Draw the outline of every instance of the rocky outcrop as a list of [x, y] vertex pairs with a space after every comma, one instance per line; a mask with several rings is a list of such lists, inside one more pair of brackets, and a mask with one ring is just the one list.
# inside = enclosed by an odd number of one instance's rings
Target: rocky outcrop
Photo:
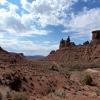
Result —
[[97, 31], [93, 31], [92, 34], [92, 42], [93, 46], [95, 44], [100, 44], [100, 30], [95, 30]]
[[70, 41], [70, 37], [68, 36], [67, 40], [63, 40], [63, 38], [60, 42], [59, 49], [65, 49], [66, 47], [75, 46], [74, 42], [72, 42]]
[[59, 49], [54, 52], [55, 53], [50, 53], [47, 57], [46, 59], [50, 61], [54, 61], [59, 62], [66, 65], [70, 65], [81, 64], [83, 65], [88, 64], [86, 65], [93, 64], [100, 64], [100, 32], [98, 29], [97, 31], [93, 31], [92, 34], [92, 39], [90, 43], [87, 41], [84, 43], [82, 44], [84, 45], [75, 45], [74, 43], [70, 42], [70, 38], [69, 36], [67, 40], [63, 40], [63, 38], [60, 43]]
[[4, 63], [8, 62], [13, 63], [19, 62], [23, 60], [24, 60], [24, 55], [21, 53], [17, 53], [9, 52], [5, 50], [1, 47], [0, 48], [0, 63]]

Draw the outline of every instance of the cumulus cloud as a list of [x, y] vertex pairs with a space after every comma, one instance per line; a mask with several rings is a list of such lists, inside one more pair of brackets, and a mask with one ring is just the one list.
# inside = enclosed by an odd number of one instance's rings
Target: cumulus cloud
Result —
[[[31, 3], [28, 2], [28, 0], [21, 0], [22, 8], [28, 12], [28, 14], [25, 14], [31, 16], [31, 19], [35, 17], [35, 19], [37, 19], [36, 21], [43, 27], [45, 27], [47, 25], [54, 25], [63, 24], [63, 20], [60, 18], [63, 17], [67, 18], [68, 16], [67, 17], [67, 12], [70, 10], [72, 5], [78, 1], [79, 0], [35, 0]], [[22, 15], [25, 16], [21, 19], [24, 20], [22, 19], [26, 16]]]
[[[64, 32], [75, 32], [78, 34], [75, 34], [75, 37], [79, 38], [80, 37], [86, 37], [86, 36], [90, 38], [91, 34], [90, 33], [91, 31], [100, 29], [100, 25], [99, 21], [100, 23], [100, 18], [98, 17], [100, 14], [100, 8], [95, 8], [88, 10], [84, 10], [84, 11], [77, 14], [78, 15], [73, 15], [71, 21], [70, 19], [69, 25], [65, 25], [66, 29]], [[67, 28], [68, 26], [68, 30]]]
[[5, 0], [0, 0], [0, 4], [3, 5], [8, 1]]
[[[0, 24], [2, 27], [2, 32], [5, 33], [9, 33], [19, 36], [17, 35], [21, 36], [24, 35], [28, 36], [36, 34], [34, 35], [46, 35], [50, 32], [46, 30], [41, 29], [47, 26], [48, 25], [57, 25], [62, 24], [66, 21], [65, 19], [61, 19], [61, 17], [67, 17], [66, 13], [75, 2], [77, 2], [77, 0], [43, 0], [39, 1], [41, 0], [35, 0], [31, 2], [33, 3], [29, 3], [28, 0], [21, 0], [20, 2], [22, 6], [22, 9], [20, 9], [21, 11], [21, 16], [18, 12], [17, 14], [17, 10], [19, 10], [19, 6], [10, 2], [9, 2], [5, 0], [1, 0], [1, 2], [4, 6], [4, 3], [7, 7], [8, 8], [4, 8], [0, 9], [0, 15], [1, 21], [0, 19]], [[36, 27], [37, 23], [40, 27], [40, 29], [37, 29]], [[23, 9], [27, 11], [29, 13], [24, 12]]]
[[2, 27], [0, 27], [2, 34], [4, 33], [8, 33], [18, 36], [27, 35], [25, 36], [35, 35], [33, 34], [38, 35], [45, 35], [49, 33], [45, 30], [40, 30], [42, 29], [37, 30], [35, 27], [31, 27], [31, 25], [26, 26], [27, 23], [23, 23], [22, 19], [21, 21], [21, 16], [19, 16], [16, 12], [16, 10], [18, 7], [14, 5], [10, 4], [8, 5], [10, 5], [9, 10], [9, 11], [5, 9], [1, 8], [3, 9], [0, 9], [0, 20], [1, 18], [0, 22], [0, 26]]

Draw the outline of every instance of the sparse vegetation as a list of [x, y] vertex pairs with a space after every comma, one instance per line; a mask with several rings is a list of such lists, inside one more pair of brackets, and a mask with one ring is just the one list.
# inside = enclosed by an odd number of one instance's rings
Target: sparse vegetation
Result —
[[26, 93], [22, 92], [14, 92], [12, 97], [13, 99], [14, 100], [28, 100], [28, 97]]
[[83, 74], [82, 83], [82, 84], [87, 85], [92, 85], [93, 80], [91, 76], [88, 74], [84, 75]]
[[100, 96], [100, 89], [99, 87], [96, 91], [97, 96]]
[[51, 68], [51, 70], [56, 71], [58, 71], [58, 67], [56, 65], [52, 65]]
[[20, 77], [15, 77], [15, 79], [13, 79], [13, 81], [9, 83], [9, 87], [13, 90], [18, 91], [21, 89], [22, 83], [22, 82]]

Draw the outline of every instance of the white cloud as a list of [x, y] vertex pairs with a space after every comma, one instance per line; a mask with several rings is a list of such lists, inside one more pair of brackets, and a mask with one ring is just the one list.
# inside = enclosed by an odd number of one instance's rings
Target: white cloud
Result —
[[21, 16], [19, 16], [16, 12], [17, 6], [10, 4], [9, 3], [10, 7], [9, 5], [9, 11], [8, 11], [5, 9], [0, 9], [0, 17], [1, 21], [0, 19], [0, 24], [1, 28], [0, 26], [0, 32], [5, 33], [9, 33], [13, 35], [19, 36], [23, 36], [21, 35], [26, 36], [35, 35], [33, 34], [38, 35], [46, 35], [49, 33], [45, 30], [39, 29], [38, 31], [34, 26], [33, 28], [34, 25], [31, 26], [29, 22], [29, 26], [28, 24], [23, 22], [24, 21], [20, 19], [22, 19]]
[[0, 0], [0, 4], [3, 5], [8, 1], [6, 0]]
[[[41, 0], [36, 0], [31, 3], [28, 2], [28, 0], [21, 0], [22, 8], [28, 12], [30, 13], [26, 13], [22, 11], [24, 10], [21, 11], [22, 15], [18, 14], [17, 11], [19, 9], [18, 5], [16, 5], [12, 3], [5, 0], [1, 0], [3, 1], [0, 3], [6, 4], [7, 8], [8, 9], [4, 8], [0, 9], [0, 24], [1, 28], [0, 29], [1, 29], [3, 33], [10, 33], [14, 35], [24, 36], [24, 35], [28, 36], [36, 34], [34, 35], [47, 35], [49, 32], [50, 31], [42, 30], [42, 28], [49, 24], [50, 25], [55, 25], [64, 24], [62, 23], [66, 20], [64, 19], [59, 19], [59, 17], [64, 16], [62, 17], [66, 16], [65, 10], [69, 10], [72, 5], [76, 2], [78, 1], [76, 0], [43, 0], [39, 1]], [[41, 26], [40, 29], [38, 29], [34, 26], [37, 24]]]
[[31, 4], [27, 1], [29, 0], [20, 0], [23, 10], [24, 9], [29, 12], [30, 12], [32, 8], [31, 9]]
[[13, 13], [15, 13], [18, 8], [18, 6], [14, 4], [10, 3], [9, 6], [9, 10]]
[[25, 54], [26, 55], [31, 55], [38, 54], [47, 55], [48, 53], [49, 52], [53, 49], [55, 48], [56, 50], [58, 48], [58, 44], [55, 44], [51, 45], [47, 43], [45, 43], [45, 41], [41, 43], [37, 43], [30, 41], [20, 41], [16, 39], [9, 39], [11, 40], [4, 39], [0, 39], [0, 46], [1, 46], [5, 49], [11, 52], [16, 52], [21, 53], [21, 52]]
[[89, 10], [83, 10], [85, 11], [81, 12], [77, 15], [73, 15], [72, 19], [70, 21], [69, 25], [65, 25], [66, 29], [68, 27], [70, 28], [65, 30], [66, 32], [73, 31], [71, 32], [76, 32], [79, 34], [76, 34], [79, 39], [79, 36], [82, 37], [86, 36], [90, 38], [91, 34], [90, 33], [91, 31], [100, 29], [100, 22], [99, 24], [100, 20], [100, 16], [99, 18], [100, 13], [100, 9], [98, 8], [94, 8]]
[[[49, 44], [48, 49], [44, 43], [42, 43], [38, 44], [31, 41], [22, 41], [17, 39], [17, 35], [18, 37], [23, 36], [40, 35], [46, 35], [49, 33], [45, 30], [41, 29], [36, 29], [32, 23], [34, 23], [35, 18], [34, 16], [34, 20], [31, 13], [30, 16], [23, 14], [23, 16], [20, 16], [16, 11], [19, 9], [18, 6], [8, 2], [6, 2], [8, 6], [6, 10], [5, 8], [0, 9], [0, 47], [1, 45], [4, 49], [14, 52], [22, 52], [26, 54], [26, 55], [37, 54], [46, 54], [44, 55], [48, 54], [48, 52], [52, 49], [54, 48], [52, 47], [56, 47], [56, 45], [52, 45], [50, 46]], [[8, 39], [8, 36], [6, 36], [8, 33], [10, 34], [12, 38]], [[30, 19], [30, 23], [29, 21]], [[7, 39], [5, 38], [7, 37]], [[42, 51], [44, 52], [41, 52]]]
[[[35, 22], [34, 21], [38, 23], [43, 27], [44, 27], [49, 24], [50, 25], [54, 25], [63, 24], [63, 21], [58, 17], [67, 17], [67, 11], [69, 11], [72, 5], [78, 1], [79, 0], [35, 0], [31, 3], [28, 2], [28, 0], [21, 0], [22, 8], [28, 12], [30, 13], [25, 15], [28, 16], [30, 16], [31, 17], [31, 21]], [[22, 17], [23, 22], [25, 17], [25, 16], [23, 15], [24, 17]], [[34, 19], [38, 19], [36, 20], [34, 20]], [[32, 17], [33, 19], [32, 21]]]

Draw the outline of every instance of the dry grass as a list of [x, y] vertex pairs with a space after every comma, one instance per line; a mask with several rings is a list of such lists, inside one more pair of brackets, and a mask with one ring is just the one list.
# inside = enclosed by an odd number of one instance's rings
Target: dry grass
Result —
[[15, 100], [28, 100], [28, 97], [26, 93], [22, 92], [14, 92], [12, 96], [12, 99]]

